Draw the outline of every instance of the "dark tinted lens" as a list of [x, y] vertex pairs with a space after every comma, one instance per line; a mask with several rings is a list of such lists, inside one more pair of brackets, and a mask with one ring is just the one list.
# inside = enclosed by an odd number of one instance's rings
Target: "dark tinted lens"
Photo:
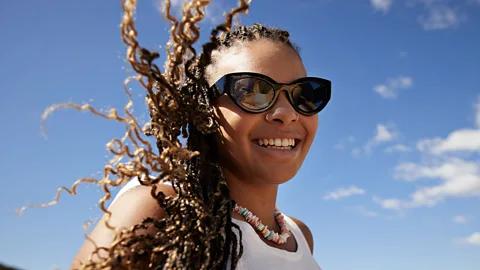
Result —
[[253, 110], [260, 110], [267, 107], [271, 102], [274, 96], [274, 91], [272, 86], [267, 82], [261, 79], [255, 78], [242, 78], [235, 81], [233, 85], [233, 94], [235, 97], [245, 108]]
[[296, 103], [297, 108], [305, 112], [310, 112], [314, 111], [320, 107], [324, 106], [324, 103], [327, 102], [327, 91], [326, 87], [321, 84], [314, 82], [304, 82], [297, 85], [293, 91], [293, 101], [295, 105]]

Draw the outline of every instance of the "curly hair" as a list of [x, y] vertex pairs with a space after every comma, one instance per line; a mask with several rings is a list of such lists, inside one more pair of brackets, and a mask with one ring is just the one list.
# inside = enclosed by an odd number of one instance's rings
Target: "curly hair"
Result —
[[[70, 107], [80, 110], [87, 110], [99, 116], [124, 123], [128, 129], [122, 139], [113, 139], [107, 144], [107, 148], [115, 157], [104, 169], [103, 179], [85, 178], [77, 180], [70, 188], [60, 187], [54, 201], [39, 206], [53, 205], [58, 202], [62, 189], [75, 196], [77, 184], [84, 182], [96, 183], [104, 188], [105, 196], [101, 198], [99, 206], [106, 214], [105, 225], [115, 231], [115, 238], [110, 247], [97, 247], [88, 261], [82, 264], [81, 269], [226, 269], [229, 262], [234, 270], [243, 251], [241, 230], [232, 220], [232, 202], [227, 185], [218, 162], [219, 154], [215, 137], [218, 127], [210, 101], [211, 95], [206, 78], [206, 68], [217, 63], [212, 57], [212, 51], [221, 51], [247, 42], [264, 39], [285, 44], [298, 52], [298, 48], [289, 40], [289, 32], [256, 24], [232, 29], [232, 19], [237, 15], [248, 11], [250, 1], [240, 0], [239, 5], [226, 15], [225, 22], [212, 30], [209, 42], [203, 45], [203, 51], [198, 56], [192, 45], [199, 40], [200, 31], [198, 24], [204, 17], [205, 8], [209, 0], [186, 1], [182, 8], [183, 16], [180, 21], [171, 15], [171, 1], [165, 1], [163, 11], [166, 18], [171, 24], [170, 39], [167, 45], [167, 57], [163, 73], [155, 63], [160, 54], [141, 47], [138, 42], [134, 21], [137, 0], [121, 0], [124, 13], [121, 25], [122, 40], [127, 46], [127, 59], [138, 76], [134, 77], [147, 91], [146, 100], [151, 120], [144, 126], [140, 126], [131, 111], [132, 98], [126, 86], [131, 79], [126, 79], [124, 89], [130, 99], [124, 109], [125, 116], [120, 116], [114, 108], [107, 114], [98, 111], [89, 105], [65, 104], [55, 105], [44, 111], [43, 120], [55, 109]], [[142, 185], [151, 187], [151, 195], [167, 214], [163, 219], [146, 218], [143, 222], [127, 229], [115, 228], [109, 224], [110, 213], [104, 204], [111, 198], [110, 189], [128, 182], [137, 177]], [[157, 188], [159, 183], [171, 182], [177, 196], [167, 196]], [[158, 151], [154, 150], [144, 135], [154, 137]], [[159, 233], [151, 234], [141, 233], [153, 228]], [[182, 137], [187, 139], [185, 146], [181, 142]], [[238, 230], [238, 236], [232, 230]]]

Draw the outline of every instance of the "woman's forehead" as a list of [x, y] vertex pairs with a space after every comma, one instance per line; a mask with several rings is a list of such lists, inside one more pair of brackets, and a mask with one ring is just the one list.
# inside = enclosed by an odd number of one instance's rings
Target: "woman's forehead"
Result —
[[259, 41], [243, 43], [223, 51], [215, 53], [215, 65], [213, 74], [211, 74], [212, 83], [216, 81], [226, 74], [237, 72], [252, 72], [266, 75], [278, 82], [288, 83], [302, 77], [306, 76], [305, 68], [298, 54], [290, 47], [279, 42], [265, 41]]

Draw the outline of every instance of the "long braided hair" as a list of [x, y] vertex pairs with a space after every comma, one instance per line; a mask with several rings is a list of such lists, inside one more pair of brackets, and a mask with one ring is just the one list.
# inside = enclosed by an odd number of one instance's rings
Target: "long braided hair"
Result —
[[[160, 54], [141, 47], [137, 40], [137, 31], [134, 26], [135, 0], [121, 0], [124, 13], [121, 25], [122, 39], [127, 46], [127, 59], [138, 76], [134, 78], [147, 90], [146, 101], [152, 121], [141, 127], [131, 112], [132, 99], [128, 88], [123, 87], [130, 99], [124, 110], [125, 116], [120, 116], [114, 108], [107, 114], [98, 111], [89, 105], [63, 104], [52, 106], [42, 115], [45, 120], [54, 109], [69, 107], [89, 111], [99, 116], [124, 123], [128, 129], [122, 139], [113, 139], [107, 145], [107, 149], [116, 157], [104, 167], [103, 179], [85, 178], [77, 180], [70, 189], [65, 187], [59, 188], [56, 199], [52, 202], [40, 206], [57, 204], [62, 189], [75, 196], [77, 184], [84, 182], [97, 183], [106, 192], [99, 204], [102, 211], [106, 213], [105, 225], [116, 232], [111, 247], [97, 247], [88, 261], [83, 263], [81, 269], [226, 269], [229, 262], [233, 270], [243, 251], [240, 228], [232, 222], [232, 203], [227, 185], [218, 162], [219, 155], [215, 135], [219, 125], [214, 117], [206, 75], [206, 67], [215, 66], [217, 60], [212, 55], [212, 51], [220, 52], [243, 43], [263, 39], [285, 44], [298, 52], [298, 48], [289, 40], [289, 32], [256, 24], [232, 29], [232, 20], [237, 14], [248, 12], [249, 2], [240, 0], [238, 6], [226, 15], [225, 23], [217, 26], [211, 31], [210, 42], [203, 45], [203, 52], [198, 55], [192, 45], [198, 40], [200, 31], [197, 25], [202, 19], [208, 0], [185, 1], [182, 10], [183, 16], [180, 21], [170, 14], [170, 1], [164, 2], [164, 15], [171, 24], [171, 37], [167, 45], [167, 57], [163, 73], [154, 62]], [[104, 205], [111, 197], [110, 188], [124, 184], [134, 178], [138, 178], [141, 184], [151, 187], [151, 195], [165, 211], [166, 215], [162, 220], [147, 218], [141, 223], [127, 229], [115, 228], [108, 223], [111, 214]], [[178, 195], [168, 197], [158, 189], [158, 183], [171, 182]], [[144, 135], [151, 136], [155, 139], [158, 152], [155, 151]], [[157, 233], [153, 234], [143, 233], [153, 228]], [[182, 137], [187, 139], [185, 146], [181, 142]], [[98, 255], [96, 259], [92, 259], [94, 254]], [[238, 238], [233, 229], [238, 231]]]

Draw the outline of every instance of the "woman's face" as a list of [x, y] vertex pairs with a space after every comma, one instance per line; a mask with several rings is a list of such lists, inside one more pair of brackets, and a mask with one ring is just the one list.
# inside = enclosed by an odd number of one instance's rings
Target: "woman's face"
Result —
[[[310, 148], [318, 127], [318, 115], [308, 116], [297, 113], [288, 101], [286, 93], [282, 92], [275, 103], [268, 111], [257, 114], [248, 113], [239, 108], [227, 95], [223, 95], [213, 101], [214, 111], [220, 126], [217, 138], [220, 155], [220, 163], [226, 175], [230, 175], [242, 181], [254, 184], [278, 184], [288, 181], [298, 172]], [[299, 78], [306, 76], [306, 71], [300, 58], [293, 49], [279, 42], [261, 40], [241, 44], [220, 52], [216, 52], [213, 56], [216, 61], [215, 66], [207, 70], [210, 85], [214, 83], [225, 74], [236, 72], [251, 72], [263, 74], [280, 83], [289, 83]], [[259, 140], [284, 139], [296, 139], [296, 144], [294, 148], [289, 150], [274, 149], [259, 145]]]

